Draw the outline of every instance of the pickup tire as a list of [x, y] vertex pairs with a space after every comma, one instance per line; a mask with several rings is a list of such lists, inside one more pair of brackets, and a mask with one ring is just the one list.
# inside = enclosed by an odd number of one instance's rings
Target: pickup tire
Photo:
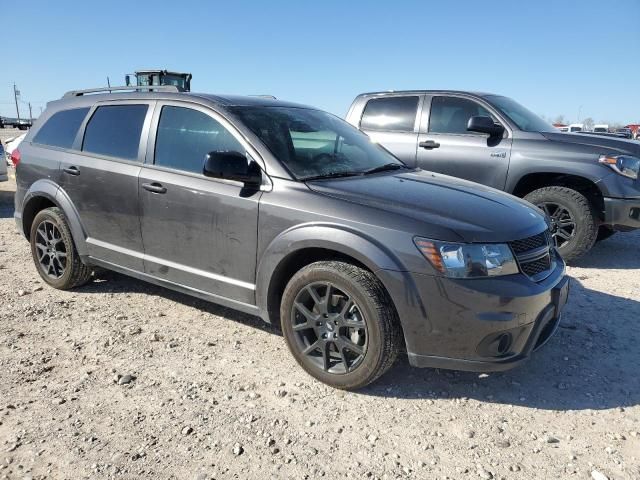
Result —
[[324, 261], [310, 264], [299, 271], [293, 276], [285, 288], [281, 304], [281, 322], [283, 334], [288, 347], [296, 360], [307, 373], [324, 383], [339, 389], [352, 390], [364, 387], [383, 375], [393, 364], [401, 347], [402, 338], [396, 311], [388, 294], [377, 278], [369, 271], [348, 263], [336, 261]]
[[570, 262], [583, 255], [593, 247], [598, 234], [598, 218], [588, 199], [581, 193], [568, 187], [556, 186], [551, 186], [534, 190], [523, 198], [542, 209], [552, 222], [551, 230], [558, 246], [558, 250], [566, 262]]
[[62, 210], [56, 207], [52, 207], [40, 211], [35, 217], [31, 226], [30, 237], [31, 250], [33, 259], [39, 274], [46, 283], [55, 288], [65, 290], [80, 286], [86, 283], [91, 279], [92, 269], [88, 266], [82, 263], [75, 247], [69, 226]]

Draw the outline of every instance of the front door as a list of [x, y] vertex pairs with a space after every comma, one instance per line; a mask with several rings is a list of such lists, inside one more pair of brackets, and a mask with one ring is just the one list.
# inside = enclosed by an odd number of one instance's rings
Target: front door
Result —
[[467, 131], [467, 122], [471, 116], [490, 116], [498, 123], [497, 117], [475, 100], [454, 96], [433, 96], [430, 103], [428, 98], [424, 101], [423, 119], [418, 140], [417, 164], [420, 168], [466, 179], [498, 189], [504, 189], [510, 160], [512, 139], [506, 130], [503, 138], [491, 138], [485, 134]]
[[61, 193], [68, 196], [78, 213], [86, 236], [87, 247], [89, 255], [107, 262], [138, 271], [143, 271], [143, 251], [139, 220], [138, 179], [146, 149], [146, 140], [154, 102], [109, 102], [99, 103], [90, 114], [83, 137], [76, 140], [77, 152], [66, 154], [61, 164], [60, 182]]
[[247, 191], [240, 183], [209, 178], [202, 175], [205, 155], [213, 151], [247, 151], [240, 139], [222, 118], [205, 108], [174, 103], [166, 103], [158, 106], [153, 124], [158, 126], [150, 138], [147, 162], [139, 176], [139, 190], [141, 206], [141, 224], [145, 255], [145, 272], [156, 277], [197, 290], [248, 304], [254, 304], [258, 209], [261, 191]]

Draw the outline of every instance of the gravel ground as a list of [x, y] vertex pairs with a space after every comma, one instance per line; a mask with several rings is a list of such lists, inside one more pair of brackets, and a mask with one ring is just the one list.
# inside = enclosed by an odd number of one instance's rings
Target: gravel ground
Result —
[[559, 333], [522, 368], [491, 375], [409, 368], [405, 358], [374, 385], [355, 394], [333, 390], [311, 379], [294, 363], [277, 329], [262, 324], [258, 319], [113, 273], [101, 273], [92, 284], [71, 292], [54, 291], [41, 282], [31, 261], [28, 243], [14, 230], [11, 183], [0, 184], [0, 423], [0, 478], [219, 478], [363, 478], [514, 479], [549, 478], [640, 479], [640, 341], [640, 234], [620, 234], [600, 244], [568, 272], [574, 278], [572, 295]]

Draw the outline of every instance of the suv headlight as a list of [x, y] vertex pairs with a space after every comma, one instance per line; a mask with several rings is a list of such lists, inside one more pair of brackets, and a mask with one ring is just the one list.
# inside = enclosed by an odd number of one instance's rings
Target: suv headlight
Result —
[[488, 277], [515, 274], [520, 273], [517, 264], [509, 246], [505, 244], [465, 244], [442, 242], [416, 237], [413, 242], [427, 260], [440, 272], [449, 277], [458, 278], [467, 278]]
[[599, 158], [599, 163], [607, 165], [619, 174], [634, 179], [638, 178], [640, 170], [640, 160], [639, 158], [627, 155], [601, 155]]

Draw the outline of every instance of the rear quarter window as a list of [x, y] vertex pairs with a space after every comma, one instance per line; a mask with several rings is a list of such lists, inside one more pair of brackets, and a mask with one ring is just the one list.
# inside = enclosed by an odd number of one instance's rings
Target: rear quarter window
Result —
[[87, 152], [129, 160], [137, 160], [143, 124], [148, 110], [148, 105], [112, 105], [98, 107], [87, 124], [84, 137], [82, 150]]
[[60, 111], [52, 115], [39, 130], [32, 141], [37, 144], [65, 148], [71, 148], [80, 127], [90, 108], [85, 108], [79, 108]]
[[409, 132], [413, 131], [416, 118], [419, 100], [419, 96], [393, 96], [395, 97], [376, 98], [369, 100], [366, 105], [363, 114], [360, 127], [364, 130], [377, 130], [386, 131]]

